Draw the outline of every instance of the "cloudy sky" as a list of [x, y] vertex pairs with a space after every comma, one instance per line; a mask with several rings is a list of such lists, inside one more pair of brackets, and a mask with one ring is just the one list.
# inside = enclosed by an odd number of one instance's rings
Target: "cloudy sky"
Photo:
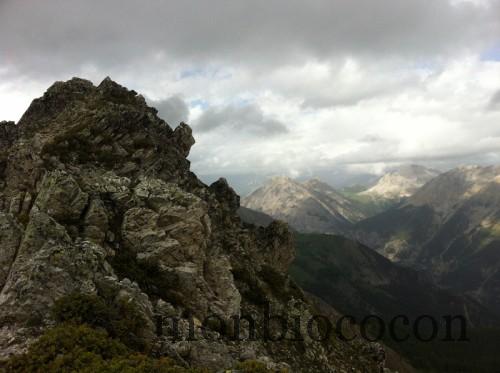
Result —
[[0, 120], [18, 120], [33, 98], [40, 96], [53, 81], [79, 76], [98, 83], [106, 76], [144, 94], [172, 127], [185, 120], [193, 127], [197, 142], [190, 156], [194, 171], [201, 174], [281, 173], [299, 176], [340, 167], [358, 172], [379, 171], [388, 166], [411, 162], [442, 168], [468, 163], [500, 163], [500, 0], [254, 0], [250, 1], [228, 0], [139, 1], [127, 0], [0, 0]]

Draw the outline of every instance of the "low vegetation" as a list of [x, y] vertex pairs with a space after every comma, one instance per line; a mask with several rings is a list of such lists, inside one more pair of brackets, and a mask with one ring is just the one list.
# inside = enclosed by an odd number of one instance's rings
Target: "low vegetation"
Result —
[[177, 366], [173, 360], [167, 358], [155, 359], [131, 350], [121, 342], [110, 337], [106, 330], [93, 328], [88, 325], [78, 325], [70, 323], [64, 323], [48, 331], [43, 335], [31, 346], [26, 354], [11, 358], [0, 371], [6, 372], [33, 373], [37, 372], [52, 373], [63, 373], [67, 372], [90, 373], [98, 372], [105, 373], [147, 373], [151, 372], [162, 373], [201, 373], [209, 371], [198, 369], [187, 369]]
[[[138, 312], [124, 301], [111, 305], [98, 295], [76, 293], [60, 298], [51, 310], [58, 326], [46, 331], [29, 349], [25, 354], [13, 357], [0, 365], [0, 373], [95, 373], [209, 373], [209, 370], [202, 368], [188, 368], [177, 365], [175, 361], [169, 358], [155, 358], [148, 355], [146, 346], [140, 337], [141, 320]], [[276, 371], [267, 369], [264, 363], [248, 360], [237, 364], [234, 368], [243, 373], [271, 373]]]
[[141, 314], [135, 309], [133, 305], [124, 300], [113, 303], [107, 303], [101, 296], [77, 293], [60, 298], [55, 304], [53, 308], [53, 314], [55, 319], [58, 323], [85, 324], [95, 328], [101, 328], [105, 330], [111, 338], [115, 338], [128, 347], [137, 351], [146, 351], [149, 347], [147, 343], [141, 336], [141, 330], [144, 324]]
[[[277, 373], [276, 371], [268, 369], [263, 363], [257, 361], [251, 360], [247, 360], [247, 361], [239, 363], [235, 366], [236, 370], [242, 373]], [[288, 370], [283, 369], [278, 372], [281, 373], [288, 373]]]

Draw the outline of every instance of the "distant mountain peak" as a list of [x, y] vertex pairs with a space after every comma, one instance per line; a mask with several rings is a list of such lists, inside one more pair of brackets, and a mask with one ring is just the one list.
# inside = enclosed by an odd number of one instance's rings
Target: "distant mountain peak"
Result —
[[456, 289], [469, 295], [496, 311], [500, 310], [500, 256], [498, 250], [500, 246], [500, 166], [461, 166], [440, 175], [427, 183], [403, 203], [380, 214], [359, 223], [355, 230], [355, 237], [360, 241], [374, 248], [391, 260], [403, 262], [407, 265], [430, 271], [443, 286]]
[[433, 206], [434, 209], [442, 213], [447, 214], [457, 203], [479, 193], [490, 184], [500, 182], [500, 166], [488, 166], [484, 167], [475, 165], [469, 165], [465, 166], [461, 166], [444, 173], [422, 188], [409, 199], [408, 203], [418, 206], [423, 205]]
[[278, 176], [272, 178], [265, 184], [243, 199], [242, 206], [268, 214], [274, 218], [286, 221], [293, 227], [299, 231], [310, 232], [325, 232], [338, 233], [343, 232], [354, 222], [361, 220], [364, 216], [349, 200], [344, 197], [331, 186], [316, 178], [301, 183], [286, 176]]
[[412, 165], [403, 165], [383, 175], [375, 185], [369, 189], [361, 193], [361, 195], [369, 196], [374, 198], [397, 199], [408, 197], [415, 193], [418, 189], [434, 178], [439, 175], [439, 171], [427, 168], [423, 166], [411, 164]]
[[289, 176], [283, 175], [275, 175], [270, 178], [270, 182], [273, 183], [294, 183], [295, 181], [291, 178]]
[[327, 188], [333, 189], [333, 187], [318, 178], [313, 178], [303, 182], [302, 184], [307, 187], [318, 186], [329, 187]]

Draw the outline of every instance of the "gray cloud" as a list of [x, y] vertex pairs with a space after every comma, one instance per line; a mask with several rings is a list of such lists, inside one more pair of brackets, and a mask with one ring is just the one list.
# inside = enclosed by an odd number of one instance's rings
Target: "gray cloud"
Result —
[[306, 58], [329, 59], [335, 56], [358, 55], [391, 57], [404, 55], [416, 58], [454, 53], [472, 45], [480, 49], [494, 41], [495, 30], [499, 31], [499, 2], [492, 2], [489, 6], [475, 6], [468, 2], [451, 5], [448, 1], [396, 0], [367, 0], [345, 1], [318, 0], [306, 1], [300, 0], [276, 1], [256, 0], [251, 2], [218, 0], [206, 1], [190, 0], [178, 1], [96, 0], [78, 1], [56, 0], [1, 0], [0, 5], [0, 41], [2, 62], [24, 73], [70, 71], [81, 65], [106, 69], [127, 65], [139, 67], [147, 56], [157, 56], [162, 53], [169, 59], [197, 64], [244, 62], [256, 66], [302, 61]]
[[[386, 77], [382, 80], [372, 68], [367, 68], [368, 72], [372, 73], [372, 76], [367, 76], [364, 84], [357, 84], [353, 87], [349, 87], [347, 83], [345, 88], [340, 85], [321, 90], [307, 89], [297, 90], [300, 92], [307, 92], [307, 96], [301, 106], [304, 108], [311, 108], [316, 109], [336, 107], [344, 107], [356, 105], [366, 100], [388, 96], [408, 88], [418, 86], [418, 80], [415, 74], [404, 78]], [[342, 77], [342, 72], [337, 72], [338, 76]], [[308, 81], [302, 84], [307, 85]]]
[[362, 151], [355, 151], [337, 158], [334, 163], [337, 165], [359, 165], [364, 164], [368, 165], [375, 164], [421, 164], [442, 169], [449, 169], [461, 164], [488, 164], [497, 163], [500, 158], [498, 143], [500, 143], [500, 137], [496, 137], [496, 144], [488, 146], [462, 146], [459, 148], [435, 149], [431, 152], [424, 154], [420, 153], [404, 155], [398, 155], [397, 152], [398, 143], [396, 141], [384, 140], [380, 140], [381, 144], [375, 143]]
[[499, 90], [491, 97], [488, 107], [491, 110], [500, 110], [500, 90]]
[[150, 101], [150, 105], [154, 107], [158, 110], [158, 115], [168, 123], [171, 127], [175, 127], [181, 122], [188, 122], [189, 118], [189, 107], [180, 95], [174, 95], [164, 100], [158, 101]]
[[232, 105], [220, 108], [208, 108], [194, 124], [196, 131], [201, 133], [213, 131], [217, 129], [229, 130], [235, 132], [243, 132], [257, 136], [271, 136], [285, 133], [288, 131], [285, 125], [279, 121], [271, 118], [266, 117], [258, 106], [251, 104], [252, 105], [238, 106]]
[[381, 136], [374, 134], [368, 134], [359, 139], [359, 142], [364, 143], [370, 143], [368, 144], [379, 143], [384, 142], [384, 140]]
[[[487, 99], [500, 68], [496, 52], [484, 53], [498, 45], [500, 32], [500, 0], [352, 0], [212, 1], [66, 0], [0, 0], [0, 102], [0, 118], [17, 119], [32, 98], [39, 95], [55, 80], [65, 80], [77, 74], [97, 82], [108, 75], [126, 86], [159, 101], [150, 103], [159, 109], [160, 116], [173, 126], [190, 119], [197, 142], [190, 157], [194, 171], [241, 172], [289, 172], [293, 175], [322, 166], [328, 173], [336, 164], [343, 166], [397, 162], [438, 162], [449, 165], [459, 162], [499, 161], [498, 122], [500, 111], [500, 92]], [[225, 105], [229, 102], [256, 102], [250, 105]], [[451, 144], [443, 148], [442, 138]]]

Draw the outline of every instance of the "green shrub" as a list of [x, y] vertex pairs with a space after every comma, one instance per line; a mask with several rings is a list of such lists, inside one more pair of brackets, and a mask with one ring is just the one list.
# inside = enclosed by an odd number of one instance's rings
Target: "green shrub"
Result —
[[7, 361], [3, 369], [7, 372], [18, 373], [92, 373], [96, 372], [107, 373], [201, 373], [208, 371], [196, 369], [186, 369], [175, 365], [174, 361], [168, 358], [154, 359], [138, 353], [134, 353], [119, 341], [110, 338], [106, 331], [94, 329], [86, 325], [63, 324], [53, 329], [49, 330], [43, 335], [31, 346], [26, 354], [13, 357]]
[[114, 358], [108, 361], [102, 361], [86, 368], [80, 371], [79, 373], [93, 373], [97, 372], [110, 373], [208, 373], [208, 371], [201, 369], [191, 368], [187, 369], [182, 367], [176, 366], [172, 360], [168, 358], [154, 359], [148, 357], [144, 355], [138, 354]]
[[125, 301], [109, 304], [105, 302], [102, 298], [96, 295], [76, 293], [61, 298], [56, 301], [52, 311], [55, 320], [60, 323], [87, 324], [93, 327], [102, 328], [106, 330], [112, 338], [116, 338], [129, 347], [138, 351], [145, 351], [148, 347], [147, 343], [141, 336], [141, 331], [145, 323], [145, 321], [134, 305]]
[[64, 297], [63, 297], [56, 301], [53, 307], [52, 312], [54, 317], [57, 322], [70, 322], [78, 324], [86, 323], [93, 326], [97, 326], [106, 328], [106, 324], [110, 321], [112, 311], [106, 304], [102, 298], [96, 295], [90, 294], [75, 293]]
[[[276, 371], [274, 370], [267, 369], [266, 365], [260, 362], [253, 360], [246, 360], [248, 361], [241, 362], [236, 365], [235, 368], [243, 373], [276, 373]], [[287, 373], [287, 370], [282, 369], [279, 373]]]
[[86, 367], [117, 356], [125, 356], [129, 351], [127, 347], [118, 341], [109, 338], [107, 332], [103, 330], [96, 330], [84, 325], [63, 324], [53, 329], [49, 330], [36, 341], [29, 349], [28, 353], [11, 358], [7, 363], [6, 370], [10, 372], [69, 372], [74, 370], [78, 371]]

